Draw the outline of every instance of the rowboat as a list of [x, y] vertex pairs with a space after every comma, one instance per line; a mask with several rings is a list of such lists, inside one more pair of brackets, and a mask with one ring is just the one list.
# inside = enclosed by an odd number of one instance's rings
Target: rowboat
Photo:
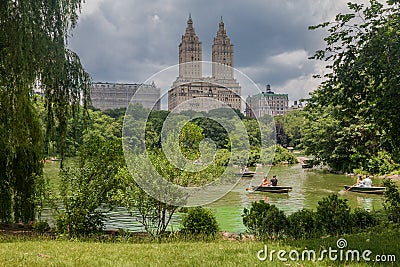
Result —
[[252, 190], [260, 192], [279, 193], [287, 193], [291, 191], [292, 191], [292, 187], [288, 186], [257, 186], [252, 188], [254, 189]]
[[351, 186], [345, 185], [344, 188], [348, 191], [361, 193], [372, 194], [383, 194], [385, 191], [385, 187], [381, 187], [375, 186], [369, 187]]
[[237, 173], [238, 176], [245, 177], [252, 177], [257, 173], [255, 172], [247, 171], [249, 172]]
[[304, 163], [301, 164], [301, 165], [303, 169], [313, 168], [313, 165]]
[[302, 161], [301, 164], [302, 168], [304, 169], [313, 168], [314, 164], [315, 166], [315, 161], [311, 159], [306, 159]]

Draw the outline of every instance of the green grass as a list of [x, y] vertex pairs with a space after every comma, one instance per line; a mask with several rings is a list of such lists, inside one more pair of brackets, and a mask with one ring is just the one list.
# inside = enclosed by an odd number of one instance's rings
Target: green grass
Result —
[[[62, 241], [25, 241], [27, 242], [6, 243], [0, 244], [0, 257], [2, 266], [265, 266], [267, 262], [262, 262], [257, 259], [256, 253], [264, 247], [264, 243], [258, 242], [234, 242], [224, 241], [207, 243], [201, 242], [188, 242], [133, 244], [91, 243], [86, 243]], [[267, 266], [285, 266], [280, 262], [274, 262], [272, 265], [269, 261]], [[290, 247], [279, 246], [281, 249], [285, 248], [289, 251]], [[319, 266], [313, 264], [307, 266]]]
[[[133, 266], [297, 266], [400, 266], [400, 226], [383, 227], [379, 226], [369, 233], [354, 234], [343, 236], [347, 241], [348, 249], [371, 250], [374, 255], [382, 254], [391, 255], [396, 255], [397, 263], [353, 262], [349, 263], [326, 260], [322, 262], [318, 261], [294, 261], [282, 262], [277, 260], [276, 255], [274, 262], [257, 260], [257, 252], [267, 246], [269, 251], [274, 250], [284, 250], [288, 252], [294, 249], [301, 251], [305, 249], [312, 249], [318, 252], [329, 247], [336, 249], [337, 236], [320, 239], [288, 241], [235, 241], [219, 240], [208, 242], [175, 240], [168, 242], [138, 242], [127, 241], [111, 242], [52, 240], [48, 238], [38, 237], [20, 237], [0, 236], [0, 266]], [[60, 182], [58, 175], [59, 171], [59, 162], [47, 162], [44, 168], [44, 176], [49, 179], [51, 189], [58, 189]], [[226, 213], [233, 212], [227, 208]]]
[[[288, 254], [291, 249], [301, 252], [305, 249], [314, 249], [319, 256], [320, 251], [329, 247], [337, 250], [337, 237], [330, 237], [322, 239], [287, 241], [237, 241], [219, 240], [207, 242], [174, 240], [160, 243], [154, 242], [131, 243], [122, 241], [113, 243], [109, 242], [53, 240], [39, 237], [0, 237], [0, 266], [297, 266], [399, 266], [396, 262], [380, 264], [373, 262], [341, 262], [328, 260], [322, 261], [292, 261], [282, 262], [277, 259], [276, 253], [272, 262], [268, 260], [260, 261], [257, 257], [257, 252], [267, 247], [269, 252], [273, 250], [285, 250]], [[400, 259], [400, 244], [399, 240], [400, 230], [398, 226], [377, 229], [371, 233], [343, 236], [347, 241], [347, 248], [352, 250], [356, 249], [363, 251], [367, 249], [372, 251], [372, 257], [379, 254], [396, 255], [398, 263]]]

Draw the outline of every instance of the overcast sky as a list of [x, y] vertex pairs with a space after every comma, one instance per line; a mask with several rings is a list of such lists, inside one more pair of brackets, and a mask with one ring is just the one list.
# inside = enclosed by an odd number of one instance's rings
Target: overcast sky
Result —
[[[324, 73], [323, 63], [307, 59], [317, 50], [324, 47], [323, 38], [328, 34], [323, 30], [309, 31], [308, 26], [331, 20], [340, 12], [348, 12], [346, 0], [236, 0], [226, 1], [204, 0], [200, 1], [188, 0], [86, 0], [78, 23], [69, 42], [70, 48], [78, 53], [83, 64], [95, 82], [141, 83], [163, 69], [178, 63], [178, 46], [185, 31], [189, 14], [191, 13], [195, 30], [203, 45], [203, 61], [211, 61], [211, 47], [222, 15], [227, 33], [235, 47], [235, 67], [245, 74], [264, 90], [265, 84], [270, 84], [273, 91], [280, 93], [288, 93], [291, 101], [307, 97], [309, 92], [315, 90], [320, 81], [313, 79], [311, 75]], [[355, 2], [367, 2], [359, 0]]]

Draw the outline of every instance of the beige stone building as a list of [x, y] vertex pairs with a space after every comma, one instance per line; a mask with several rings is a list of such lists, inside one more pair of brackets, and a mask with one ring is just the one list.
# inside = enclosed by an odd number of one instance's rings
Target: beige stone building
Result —
[[[168, 93], [168, 108], [170, 111], [174, 110], [178, 112], [182, 110], [189, 109], [200, 111], [205, 111], [222, 107], [225, 105], [235, 109], [241, 110], [241, 87], [234, 77], [234, 47], [226, 33], [223, 20], [221, 19], [217, 33], [212, 46], [212, 77], [203, 77], [202, 70], [202, 44], [195, 32], [191, 16], [189, 16], [185, 33], [182, 38], [179, 48], [179, 76], [174, 82], [171, 89]], [[189, 102], [186, 105], [180, 105], [185, 102]]]
[[247, 97], [246, 102], [246, 106], [245, 115], [249, 117], [254, 117], [258, 118], [266, 115], [275, 116], [280, 115], [284, 115], [288, 111], [289, 103], [288, 94], [277, 94], [271, 91], [270, 85], [266, 85], [266, 91], [259, 94]]
[[157, 88], [154, 83], [152, 84], [136, 84], [114, 83], [105, 83], [99, 82], [97, 83], [92, 83], [91, 92], [91, 98], [92, 106], [101, 110], [113, 109], [122, 108], [126, 108], [131, 100], [131, 99], [135, 93], [135, 100], [132, 102], [140, 103], [146, 108], [160, 110], [160, 88]]

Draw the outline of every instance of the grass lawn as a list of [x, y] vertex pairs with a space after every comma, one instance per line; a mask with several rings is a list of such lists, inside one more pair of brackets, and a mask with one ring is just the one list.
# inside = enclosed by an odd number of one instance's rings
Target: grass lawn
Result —
[[[0, 236], [0, 266], [136, 266], [275, 266], [384, 266], [400, 266], [400, 229], [398, 225], [386, 227], [380, 226], [368, 233], [355, 234], [343, 236], [347, 243], [346, 247], [342, 249], [343, 253], [349, 250], [356, 250], [361, 252], [371, 250], [370, 261], [331, 261], [326, 254], [324, 261], [296, 260], [291, 260], [288, 255], [293, 249], [301, 254], [305, 250], [314, 250], [318, 258], [323, 250], [333, 249], [338, 251], [337, 242], [339, 237], [331, 237], [320, 239], [289, 241], [237, 241], [219, 240], [207, 242], [172, 240], [168, 242], [137, 242], [121, 239], [116, 242], [110, 242], [54, 240], [43, 237], [24, 237]], [[60, 181], [58, 176], [59, 170], [59, 162], [49, 162], [45, 164], [44, 173], [49, 178], [50, 186], [53, 190], [59, 187]], [[261, 262], [257, 257], [257, 253], [265, 248], [267, 245], [268, 252], [267, 259]], [[392, 257], [389, 262], [377, 262], [375, 257], [381, 255]], [[288, 261], [279, 261], [277, 254], [280, 249], [287, 253], [283, 256]], [[274, 249], [273, 262], [268, 258]], [[264, 256], [263, 251], [259, 256]]]
[[[370, 233], [342, 236], [347, 242], [347, 247], [343, 248], [344, 254], [348, 250], [360, 250], [360, 256], [363, 251], [368, 250], [372, 252], [369, 256], [371, 262], [359, 261], [331, 261], [326, 253], [324, 262], [318, 260], [322, 250], [330, 248], [340, 251], [337, 246], [338, 237], [330, 237], [321, 239], [290, 241], [238, 241], [218, 240], [209, 242], [183, 241], [176, 240], [162, 243], [153, 242], [135, 243], [120, 241], [114, 243], [110, 242], [51, 240], [44, 238], [21, 238], [0, 236], [0, 266], [297, 266], [400, 266], [400, 229], [396, 226]], [[317, 257], [315, 261], [304, 260], [290, 260], [289, 256], [290, 250], [296, 250], [301, 254], [305, 249], [316, 251]], [[397, 262], [392, 262], [379, 263], [375, 261], [375, 255], [395, 255]], [[256, 254], [267, 246], [268, 250], [268, 258], [264, 261], [260, 261]], [[277, 250], [285, 250], [288, 261], [279, 261], [277, 257]], [[268, 260], [272, 250], [276, 251], [273, 255], [273, 261]]]

